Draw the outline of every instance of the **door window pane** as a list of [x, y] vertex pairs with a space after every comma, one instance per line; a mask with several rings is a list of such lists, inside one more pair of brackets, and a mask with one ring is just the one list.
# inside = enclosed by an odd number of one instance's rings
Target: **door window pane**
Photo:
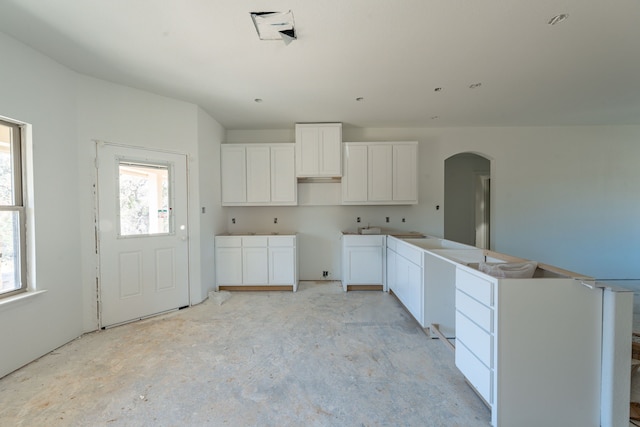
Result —
[[169, 192], [169, 167], [165, 165], [154, 165], [124, 162], [119, 163], [119, 210], [120, 236], [129, 236], [163, 234], [170, 234], [171, 210]]

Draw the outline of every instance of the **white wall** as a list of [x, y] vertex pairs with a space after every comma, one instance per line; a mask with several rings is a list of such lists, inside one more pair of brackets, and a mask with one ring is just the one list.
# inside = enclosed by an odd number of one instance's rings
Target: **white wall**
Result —
[[[0, 304], [0, 341], [3, 347], [0, 362], [0, 377], [86, 332], [97, 329], [96, 265], [94, 224], [95, 186], [95, 140], [171, 151], [188, 155], [189, 160], [190, 284], [191, 303], [201, 302], [213, 287], [213, 235], [224, 230], [224, 218], [221, 214], [219, 190], [219, 146], [225, 130], [212, 118], [196, 105], [136, 90], [77, 74], [0, 32], [0, 57], [13, 60], [10, 67], [5, 60], [0, 70], [0, 115], [31, 124], [33, 137], [33, 191], [28, 195], [34, 202], [35, 227], [28, 229], [28, 235], [36, 242], [29, 247], [35, 250], [35, 264], [31, 264], [30, 277], [36, 278], [35, 288], [48, 291], [20, 301]], [[202, 205], [207, 208], [206, 214], [200, 214]]]
[[[192, 304], [202, 302], [212, 285], [208, 276], [203, 279], [202, 273], [209, 273], [210, 267], [203, 267], [201, 260], [201, 246], [213, 245], [212, 230], [216, 230], [215, 219], [201, 215], [201, 195], [205, 196], [212, 205], [212, 215], [216, 214], [214, 199], [207, 194], [212, 189], [206, 184], [201, 188], [201, 180], [214, 175], [210, 164], [219, 164], [216, 158], [223, 133], [221, 126], [195, 105], [79, 75], [78, 123], [80, 184], [82, 223], [82, 247], [83, 261], [82, 266], [84, 297], [84, 331], [90, 331], [97, 327], [95, 280], [96, 274], [95, 236], [93, 231], [94, 203], [93, 190], [95, 183], [95, 140], [139, 147], [165, 150], [188, 155], [189, 205], [190, 300]], [[207, 223], [204, 234], [200, 223], [206, 219]]]
[[82, 262], [80, 246], [78, 179], [76, 120], [76, 75], [67, 69], [0, 33], [0, 57], [2, 61], [0, 68], [0, 115], [32, 124], [32, 143], [33, 187], [29, 197], [35, 198], [34, 227], [27, 230], [31, 243], [35, 240], [35, 265], [30, 265], [30, 274], [36, 288], [47, 292], [22, 301], [0, 305], [0, 377], [80, 335], [82, 331], [82, 292], [79, 266]]
[[[207, 296], [208, 292], [215, 289], [215, 247], [214, 236], [226, 230], [226, 217], [221, 206], [220, 165], [220, 144], [224, 138], [224, 129], [204, 111], [198, 108], [198, 143], [200, 198], [200, 250], [202, 286], [200, 294], [195, 296], [201, 301]], [[203, 207], [205, 212], [201, 213]]]
[[[316, 207], [226, 208], [229, 231], [297, 231], [301, 232], [300, 251], [301, 279], [321, 279], [321, 270], [329, 270], [333, 278], [340, 278], [339, 231], [356, 228], [355, 217], [362, 216], [363, 223], [442, 236], [444, 224], [444, 159], [461, 152], [475, 152], [492, 160], [492, 248], [501, 252], [536, 260], [599, 278], [640, 278], [640, 227], [637, 220], [640, 216], [637, 190], [640, 186], [640, 174], [636, 173], [640, 149], [640, 126], [496, 128], [400, 128], [394, 129], [354, 128], [344, 125], [343, 141], [419, 140], [419, 205], [403, 207]], [[228, 130], [227, 143], [268, 142], [294, 142], [294, 132], [292, 128], [281, 130]], [[390, 216], [392, 222], [384, 224], [384, 216]], [[279, 217], [278, 225], [274, 226], [272, 217]], [[234, 216], [237, 224], [230, 224]]]

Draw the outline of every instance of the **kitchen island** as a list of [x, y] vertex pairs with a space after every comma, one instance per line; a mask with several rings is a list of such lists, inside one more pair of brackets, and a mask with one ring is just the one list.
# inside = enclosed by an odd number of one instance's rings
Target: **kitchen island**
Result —
[[400, 239], [387, 236], [387, 286], [428, 333], [435, 323], [448, 338], [455, 338], [455, 362], [471, 386], [492, 410], [492, 426], [538, 426], [542, 425], [609, 426], [627, 425], [629, 412], [630, 375], [623, 367], [630, 367], [633, 292], [594, 282], [591, 278], [552, 266], [536, 263], [531, 278], [496, 277], [480, 270], [501, 264], [505, 267], [527, 263], [523, 259], [436, 238], [414, 239]]

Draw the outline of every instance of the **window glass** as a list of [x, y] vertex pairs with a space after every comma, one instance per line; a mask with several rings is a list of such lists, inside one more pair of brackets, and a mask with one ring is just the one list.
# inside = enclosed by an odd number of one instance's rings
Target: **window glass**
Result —
[[0, 121], [0, 205], [9, 205], [13, 204], [13, 168], [11, 144], [13, 130], [11, 127], [4, 125]]
[[130, 236], [164, 234], [170, 233], [170, 221], [171, 207], [169, 201], [169, 168], [165, 165], [154, 165], [125, 162], [119, 162], [119, 209], [120, 237]]
[[10, 292], [21, 288], [20, 248], [20, 219], [19, 212], [13, 211], [0, 211], [0, 274], [1, 280], [0, 289], [0, 293]]

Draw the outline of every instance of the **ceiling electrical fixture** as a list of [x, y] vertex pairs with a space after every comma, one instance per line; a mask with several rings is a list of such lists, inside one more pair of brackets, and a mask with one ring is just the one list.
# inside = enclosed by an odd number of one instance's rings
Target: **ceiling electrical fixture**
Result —
[[255, 97], [254, 102], [259, 103], [263, 102], [263, 99], [259, 98], [256, 98]]
[[479, 83], [475, 83], [470, 85], [469, 86], [470, 89], [474, 89], [479, 87], [482, 86], [482, 83], [478, 82]]
[[357, 97], [355, 100], [359, 102], [363, 101], [365, 99], [362, 97]]
[[436, 92], [438, 92], [442, 91], [442, 87], [438, 87], [434, 88], [435, 93]]
[[549, 25], [555, 25], [564, 21], [568, 18], [569, 15], [567, 14], [560, 14], [551, 18], [548, 22]]
[[293, 12], [290, 10], [286, 12], [250, 12], [251, 16], [260, 40], [283, 40], [287, 45], [297, 38], [294, 26]]

